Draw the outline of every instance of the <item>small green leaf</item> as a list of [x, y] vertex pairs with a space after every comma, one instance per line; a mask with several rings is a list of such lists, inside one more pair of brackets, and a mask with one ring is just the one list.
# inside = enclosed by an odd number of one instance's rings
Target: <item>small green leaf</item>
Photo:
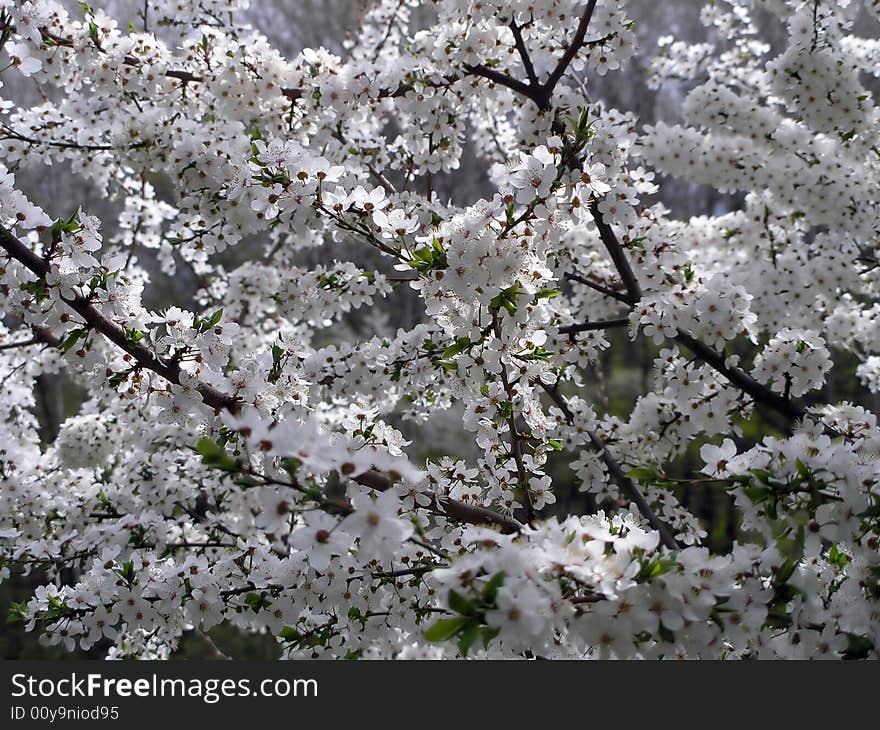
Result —
[[631, 469], [626, 475], [629, 479], [635, 479], [643, 483], [649, 483], [657, 481], [659, 479], [659, 475], [655, 467], [651, 466], [642, 466]]
[[303, 636], [294, 627], [286, 626], [278, 633], [278, 637], [287, 642], [298, 642]]
[[560, 289], [549, 287], [545, 287], [538, 291], [535, 295], [535, 299], [550, 298], [554, 298], [560, 296], [562, 293]]
[[473, 611], [473, 603], [454, 590], [449, 591], [448, 603], [450, 608], [457, 613], [467, 615]]
[[480, 636], [480, 625], [474, 622], [468, 625], [459, 635], [458, 646], [460, 652], [463, 656], [467, 656], [468, 651]]
[[470, 620], [467, 616], [457, 616], [452, 618], [438, 620], [433, 624], [424, 632], [424, 636], [427, 641], [434, 643], [443, 642], [452, 638], [460, 632]]
[[200, 455], [206, 458], [218, 458], [224, 455], [224, 450], [216, 442], [209, 438], [203, 437], [197, 442], [195, 449]]
[[445, 360], [449, 360], [459, 354], [471, 347], [473, 344], [468, 337], [461, 337], [456, 339], [455, 343], [444, 350], [441, 357]]
[[483, 601], [486, 605], [494, 607], [498, 590], [504, 582], [505, 576], [504, 571], [500, 571], [492, 576], [492, 577], [486, 584], [483, 590]]
[[490, 300], [489, 306], [490, 310], [498, 310], [503, 308], [511, 315], [515, 314], [517, 310], [516, 300], [519, 293], [519, 283], [515, 284], [502, 291]]
[[483, 626], [481, 630], [483, 645], [484, 649], [488, 648], [489, 643], [500, 633], [500, 629], [492, 627], [487, 626]]

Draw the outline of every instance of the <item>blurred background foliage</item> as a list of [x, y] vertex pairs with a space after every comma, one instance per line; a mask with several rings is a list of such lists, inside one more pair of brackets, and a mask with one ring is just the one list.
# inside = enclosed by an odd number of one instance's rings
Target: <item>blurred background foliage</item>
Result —
[[[630, 16], [635, 22], [639, 52], [623, 70], [588, 80], [591, 98], [637, 114], [642, 123], [677, 122], [689, 83], [671, 83], [655, 91], [646, 84], [647, 66], [662, 35], [695, 42], [713, 40], [699, 21], [699, 0], [629, 0]], [[358, 27], [365, 0], [251, 0], [248, 18], [282, 52], [292, 57], [304, 48], [322, 46], [345, 57], [344, 40]], [[626, 417], [638, 396], [650, 387], [657, 348], [646, 337], [632, 342], [623, 331], [611, 330], [606, 335], [612, 343], [585, 380], [595, 386], [580, 395], [593, 399], [599, 411]], [[22, 189], [53, 216], [69, 215], [79, 207], [101, 217], [106, 238], [113, 234], [122, 201], [103, 197], [66, 166], [58, 166], [47, 175], [43, 169], [21, 169], [16, 176]], [[207, 635], [194, 631], [185, 636], [173, 658], [272, 659], [280, 654], [274, 637], [245, 635], [230, 626], [217, 626]], [[352, 312], [340, 327], [325, 331], [327, 338], [350, 339], [411, 327], [424, 317], [418, 297], [403, 286], [393, 301], [379, 301], [372, 310]], [[710, 549], [725, 551], [738, 536], [737, 518], [728, 494], [718, 485], [687, 483], [676, 491], [683, 503], [702, 519]], [[658, 178], [661, 190], [657, 197], [676, 217], [723, 213], [740, 207], [743, 198], [675, 179]], [[459, 413], [455, 408], [425, 427], [396, 423], [413, 442], [410, 453], [415, 459], [444, 455], [475, 456], [474, 445], [461, 437]], [[37, 406], [44, 442], [52, 442], [63, 419], [76, 413], [85, 392], [63, 375], [39, 380]], [[138, 259], [152, 274], [144, 302], [156, 311], [172, 304], [192, 308], [199, 284], [189, 268], [181, 265], [174, 277], [165, 276], [143, 250]], [[99, 645], [88, 652], [67, 653], [62, 647], [43, 647], [21, 624], [0, 624], [0, 657], [11, 659], [101, 658], [107, 648]], [[431, 180], [440, 195], [462, 204], [493, 193], [478, 156], [464, 153], [459, 170]], [[837, 365], [818, 400], [857, 402], [877, 412], [879, 399], [862, 388], [854, 376], [855, 358], [846, 352], [836, 352]], [[554, 508], [559, 515], [596, 508], [575, 488], [565, 455], [553, 457], [548, 467], [559, 499]], [[376, 252], [346, 242], [304, 250], [299, 263], [308, 267], [335, 257], [351, 260], [366, 268], [379, 265]], [[10, 602], [26, 600], [41, 578], [37, 573], [14, 577], [0, 586], [0, 623], [7, 614]], [[141, 0], [95, 0], [91, 3], [117, 18], [121, 27], [140, 24]], [[32, 79], [4, 78], [3, 96], [21, 105], [38, 104], [43, 92]], [[664, 470], [671, 479], [692, 476], [702, 465], [697, 442]], [[260, 249], [260, 241], [244, 242], [218, 256], [228, 270], [253, 257]], [[747, 447], [777, 430], [757, 414], [744, 424], [740, 444]], [[785, 28], [769, 15], [761, 25], [761, 33], [775, 50], [785, 43]], [[173, 203], [175, 196], [171, 180], [155, 176], [151, 179], [160, 197]], [[880, 29], [866, 19], [860, 34], [878, 36]], [[429, 18], [431, 11], [429, 5], [413, 14], [416, 22]], [[70, 2], [72, 12], [79, 3]], [[871, 78], [863, 81], [871, 89]]]

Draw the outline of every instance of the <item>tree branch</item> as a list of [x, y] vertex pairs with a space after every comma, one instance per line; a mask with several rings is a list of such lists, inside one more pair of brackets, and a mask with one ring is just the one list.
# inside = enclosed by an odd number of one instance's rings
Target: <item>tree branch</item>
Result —
[[602, 330], [612, 328], [626, 327], [629, 323], [629, 319], [621, 318], [623, 319], [605, 320], [601, 320], [571, 325], [562, 327], [558, 330], [560, 334], [565, 334], [569, 335], [581, 332]]
[[731, 383], [746, 393], [757, 403], [768, 407], [782, 415], [792, 422], [802, 419], [806, 413], [805, 407], [797, 401], [783, 396], [775, 392], [765, 385], [756, 380], [741, 369], [727, 365], [725, 356], [692, 336], [684, 330], [679, 329], [675, 340], [689, 349], [700, 360], [709, 365], [723, 376]]
[[530, 55], [525, 44], [521, 29], [515, 20], [511, 20], [510, 27], [513, 34], [517, 50], [524, 67], [530, 86], [538, 87], [539, 84]]
[[509, 88], [515, 92], [532, 100], [540, 107], [542, 106], [540, 102], [541, 96], [539, 90], [530, 86], [527, 84], [489, 67], [483, 64], [473, 65], [466, 64], [462, 67], [470, 74], [483, 77], [505, 87]]
[[622, 245], [611, 227], [605, 220], [598, 208], [598, 203], [595, 199], [590, 202], [590, 210], [598, 230], [600, 237], [620, 276], [627, 291], [626, 302], [633, 306], [642, 296], [642, 291]]
[[543, 91], [546, 96], [548, 108], [550, 97], [559, 81], [574, 58], [583, 45], [593, 13], [597, 4], [597, 0], [590, 0], [581, 16], [579, 24], [573, 37], [565, 53], [551, 73], [543, 87]]
[[[121, 326], [106, 317], [89, 300], [77, 295], [71, 298], [62, 297], [63, 301], [72, 309], [79, 314], [90, 328], [100, 333], [130, 355], [143, 367], [155, 372], [173, 384], [181, 385], [181, 372], [179, 364], [165, 362], [154, 352], [144, 345], [132, 341]], [[0, 226], [0, 246], [12, 257], [41, 279], [45, 280], [50, 268], [49, 263], [37, 255], [4, 227]], [[206, 405], [217, 410], [228, 410], [234, 413], [238, 410], [237, 398], [223, 393], [208, 384], [199, 384], [197, 389]]]
[[5, 343], [0, 345], [0, 351], [11, 350], [21, 348], [26, 348], [38, 344], [42, 344], [42, 341], [36, 337], [23, 341]]
[[[627, 476], [602, 439], [592, 431], [588, 431], [588, 436], [594, 449], [599, 455], [613, 479], [630, 502], [635, 504], [641, 514], [658, 533], [663, 544], [670, 549], [676, 550], [682, 547], [676, 540], [670, 528], [661, 520], [655, 514], [634, 482]], [[550, 386], [540, 381], [540, 385], [562, 412], [569, 424], [574, 423], [574, 415], [564, 398], [556, 386]]]
[[[153, 371], [171, 383], [180, 385], [181, 370], [178, 364], [165, 362], [154, 352], [145, 346], [131, 341], [121, 326], [106, 317], [88, 300], [78, 295], [72, 298], [62, 297], [63, 301], [81, 317], [90, 328], [98, 332], [133, 357], [140, 367]], [[504, 532], [518, 532], [523, 526], [516, 520], [485, 508], [473, 506], [447, 499], [441, 499], [438, 505], [443, 513], [450, 518], [473, 524], [487, 524], [499, 526]], [[0, 247], [39, 278], [44, 280], [50, 269], [49, 263], [37, 255], [4, 227], [0, 225]], [[237, 398], [222, 392], [207, 384], [198, 384], [197, 389], [204, 403], [216, 411], [226, 410], [234, 414], [240, 410], [240, 404]], [[355, 479], [364, 486], [380, 491], [388, 490], [395, 482], [390, 476], [376, 470], [369, 470]], [[33, 327], [36, 336], [57, 346], [61, 340], [44, 327]]]
[[585, 285], [604, 295], [626, 304], [629, 305], [630, 301], [628, 295], [614, 290], [579, 274], [571, 272], [568, 272], [564, 275], [566, 279], [580, 283]]

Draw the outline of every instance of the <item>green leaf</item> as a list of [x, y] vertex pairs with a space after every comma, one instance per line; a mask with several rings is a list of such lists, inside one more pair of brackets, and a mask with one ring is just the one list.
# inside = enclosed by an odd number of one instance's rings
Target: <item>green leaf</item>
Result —
[[850, 557], [838, 549], [837, 545], [833, 545], [828, 555], [828, 562], [839, 567], [843, 568], [851, 561]]
[[766, 501], [771, 498], [773, 494], [771, 489], [769, 487], [757, 486], [752, 486], [743, 488], [744, 494], [756, 505]]
[[483, 645], [484, 649], [488, 648], [489, 643], [500, 633], [500, 630], [501, 629], [487, 626], [483, 626], [481, 630]]
[[88, 331], [83, 329], [74, 329], [68, 336], [59, 346], [59, 349], [63, 352], [69, 352], [76, 344], [79, 340], [87, 337]]
[[486, 584], [483, 590], [483, 602], [488, 606], [494, 607], [498, 590], [505, 580], [505, 575], [504, 571], [500, 571], [492, 576], [492, 577]]
[[69, 219], [58, 218], [53, 224], [51, 228], [51, 239], [54, 243], [58, 243], [61, 239], [61, 234], [71, 234], [77, 231], [80, 225], [78, 218], [78, 213], [74, 212]]
[[24, 602], [20, 603], [11, 602], [7, 616], [6, 622], [10, 624], [24, 621], [26, 614], [26, 605]]
[[273, 604], [266, 597], [258, 593], [252, 592], [247, 594], [244, 599], [245, 603], [256, 613], [263, 609], [271, 606]]
[[298, 642], [303, 636], [294, 627], [286, 626], [278, 633], [278, 637], [287, 642]]
[[658, 558], [654, 558], [643, 563], [635, 580], [640, 582], [647, 581], [669, 572], [675, 567], [676, 563], [671, 560]]
[[237, 460], [227, 456], [225, 450], [221, 444], [215, 442], [209, 438], [203, 436], [193, 449], [202, 456], [203, 463], [209, 466], [214, 467], [232, 473], [240, 470], [241, 463]]
[[503, 308], [511, 315], [515, 314], [517, 310], [516, 300], [519, 293], [519, 283], [515, 284], [502, 291], [490, 300], [489, 308], [496, 311]]
[[778, 586], [787, 582], [793, 574], [799, 562], [791, 558], [787, 558], [775, 573], [775, 577], [774, 584]]
[[475, 622], [468, 625], [459, 635], [458, 646], [460, 652], [463, 656], [467, 656], [468, 651], [480, 636], [481, 629], [480, 625]]
[[629, 479], [635, 479], [643, 483], [648, 483], [655, 482], [659, 479], [659, 475], [655, 467], [651, 466], [642, 466], [631, 469], [626, 475]]
[[848, 634], [848, 646], [844, 652], [844, 656], [848, 659], [866, 659], [874, 649], [874, 643], [868, 638], [852, 634]]
[[527, 355], [521, 356], [523, 359], [528, 360], [548, 361], [550, 357], [556, 353], [543, 347], [535, 347], [533, 351]]
[[206, 458], [218, 458], [224, 455], [224, 451], [222, 447], [210, 438], [204, 437], [198, 441], [195, 449], [200, 455]]
[[434, 238], [430, 247], [426, 246], [420, 248], [413, 252], [409, 265], [422, 273], [435, 269], [446, 269], [448, 265], [446, 253], [439, 239]]
[[476, 343], [472, 343], [468, 337], [461, 337], [456, 339], [455, 343], [444, 350], [441, 357], [445, 360], [449, 360], [459, 354], [466, 350]]
[[460, 632], [470, 621], [469, 617], [461, 616], [457, 616], [452, 618], [438, 620], [433, 624], [424, 632], [424, 636], [427, 641], [434, 643], [444, 642], [452, 638]]
[[449, 590], [448, 603], [450, 608], [457, 613], [465, 615], [471, 614], [474, 608], [473, 603], [454, 590]]
[[560, 296], [562, 292], [560, 289], [549, 287], [545, 287], [538, 291], [535, 296], [536, 299], [549, 298], [554, 298]]

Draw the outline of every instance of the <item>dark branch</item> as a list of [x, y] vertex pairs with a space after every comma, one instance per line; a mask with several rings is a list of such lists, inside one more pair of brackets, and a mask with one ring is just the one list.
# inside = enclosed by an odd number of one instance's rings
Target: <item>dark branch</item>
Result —
[[[663, 544], [670, 549], [677, 549], [681, 547], [668, 526], [657, 517], [633, 481], [624, 473], [622, 468], [610, 452], [607, 446], [598, 435], [590, 431], [588, 435], [592, 446], [602, 459], [612, 478], [631, 503], [635, 504], [641, 514], [658, 533]], [[574, 415], [564, 398], [556, 386], [550, 386], [539, 381], [541, 386], [563, 413], [568, 423], [572, 424], [574, 420]]]
[[612, 328], [626, 327], [629, 323], [629, 319], [621, 318], [623, 319], [606, 320], [602, 320], [582, 323], [559, 328], [559, 333], [569, 335], [581, 332], [602, 330]]
[[576, 273], [569, 272], [565, 274], [565, 278], [585, 285], [604, 295], [626, 304], [629, 305], [630, 301], [628, 295], [612, 289], [590, 279]]
[[483, 64], [473, 65], [465, 64], [464, 67], [468, 74], [480, 76], [508, 88], [521, 95], [531, 99], [539, 106], [541, 106], [538, 100], [540, 97], [538, 90], [522, 82]]
[[626, 301], [633, 306], [641, 298], [642, 294], [641, 289], [622, 245], [610, 225], [604, 221], [603, 214], [598, 210], [598, 201], [594, 200], [590, 204], [590, 211], [593, 217], [601, 239], [621, 278], [627, 291]]
[[758, 404], [766, 406], [782, 415], [791, 422], [797, 421], [805, 416], [805, 407], [797, 401], [785, 397], [775, 392], [740, 369], [726, 364], [724, 354], [713, 349], [683, 330], [679, 329], [675, 340], [686, 347], [699, 359], [709, 365], [722, 375], [731, 383], [746, 393]]
[[[106, 317], [88, 300], [78, 295], [71, 298], [61, 297], [63, 301], [82, 318], [89, 327], [102, 335], [133, 357], [140, 367], [153, 371], [169, 382], [179, 385], [181, 373], [179, 365], [175, 362], [166, 362], [146, 346], [131, 341], [121, 326]], [[439, 509], [450, 518], [474, 524], [487, 524], [499, 526], [504, 532], [517, 532], [523, 526], [514, 519], [485, 508], [477, 507], [442, 498]], [[0, 225], [0, 248], [42, 280], [49, 274], [50, 264], [36, 254], [4, 227]], [[204, 403], [217, 411], [222, 410], [237, 414], [241, 405], [235, 397], [224, 393], [207, 384], [199, 384], [197, 389]], [[369, 488], [381, 491], [389, 489], [395, 482], [390, 476], [376, 470], [371, 470], [355, 478], [358, 482]], [[33, 327], [35, 335], [45, 342], [57, 346], [62, 341], [43, 326]]]
[[526, 47], [520, 26], [512, 19], [510, 26], [520, 58], [522, 62], [531, 86], [537, 87], [539, 84], [530, 55]]
[[677, 549], [681, 547], [676, 540], [669, 527], [657, 517], [633, 481], [623, 471], [620, 465], [612, 455], [607, 446], [595, 433], [589, 431], [588, 435], [594, 448], [599, 454], [614, 480], [629, 500], [636, 505], [639, 511], [659, 534], [663, 544], [670, 549]]
[[[132, 341], [121, 326], [104, 316], [93, 304], [83, 297], [77, 295], [71, 298], [62, 297], [63, 301], [80, 316], [90, 328], [100, 333], [130, 355], [142, 366], [160, 375], [172, 384], [181, 385], [181, 371], [178, 364], [165, 362], [159, 358], [157, 354], [144, 345]], [[11, 256], [41, 279], [45, 279], [50, 269], [49, 263], [37, 255], [27, 246], [20, 241], [5, 228], [0, 225], [0, 246]], [[208, 384], [199, 384], [198, 390], [205, 404], [217, 410], [225, 409], [235, 413], [238, 409], [238, 403], [234, 397], [223, 393]]]
[[598, 0], [590, 0], [585, 8], [576, 31], [566, 51], [548, 78], [543, 88], [547, 101], [547, 105], [549, 108], [549, 100], [556, 86], [568, 67], [583, 45], [590, 22]]

